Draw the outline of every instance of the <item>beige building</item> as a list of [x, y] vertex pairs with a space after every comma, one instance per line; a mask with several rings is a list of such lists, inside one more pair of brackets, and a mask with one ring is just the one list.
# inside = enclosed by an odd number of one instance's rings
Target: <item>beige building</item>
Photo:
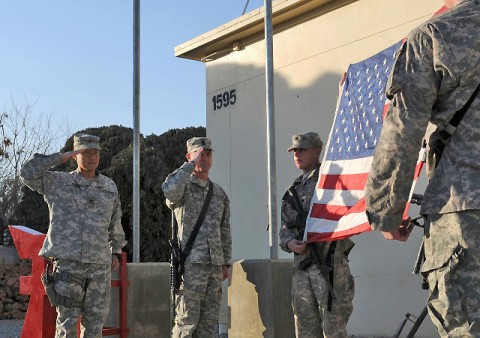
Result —
[[[443, 0], [278, 0], [273, 2], [274, 46], [276, 162], [277, 174], [278, 208], [284, 191], [298, 174], [291, 156], [286, 150], [289, 146], [291, 134], [316, 130], [326, 142], [333, 120], [339, 79], [350, 63], [356, 63], [398, 42], [414, 27], [428, 19], [443, 6]], [[227, 23], [179, 46], [175, 50], [176, 56], [205, 62], [207, 88], [206, 97], [207, 135], [214, 141], [215, 157], [212, 178], [224, 187], [231, 200], [234, 259], [257, 259], [268, 258], [270, 253], [268, 232], [265, 231], [268, 219], [265, 80], [265, 43], [263, 39], [263, 26], [264, 10], [260, 8]], [[356, 245], [351, 254], [351, 266], [356, 282], [354, 310], [349, 326], [350, 334], [361, 335], [391, 336], [397, 328], [406, 311], [419, 315], [428, 294], [420, 288], [421, 279], [411, 273], [421, 239], [421, 231], [416, 229], [407, 244], [387, 242], [379, 233], [369, 233], [354, 237]], [[437, 335], [428, 319], [417, 336], [433, 337]], [[283, 251], [279, 258], [290, 258]]]

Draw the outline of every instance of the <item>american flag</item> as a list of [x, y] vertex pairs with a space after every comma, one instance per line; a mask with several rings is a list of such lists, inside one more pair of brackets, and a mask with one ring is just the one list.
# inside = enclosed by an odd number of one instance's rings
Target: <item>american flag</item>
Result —
[[400, 42], [363, 61], [349, 66], [346, 79], [338, 103], [334, 121], [327, 144], [319, 175], [319, 180], [312, 201], [309, 215], [307, 221], [304, 240], [309, 242], [337, 240], [371, 230], [365, 212], [364, 187], [369, 173], [376, 145], [379, 139], [383, 123], [383, 116], [389, 106], [385, 94], [386, 83], [394, 61], [395, 54], [401, 45]]
[[[333, 125], [328, 140], [324, 158], [320, 170], [319, 179], [307, 220], [304, 240], [309, 242], [338, 240], [371, 230], [365, 213], [366, 207], [364, 196], [364, 188], [370, 169], [376, 145], [379, 139], [383, 123], [383, 118], [388, 108], [389, 103], [385, 95], [385, 86], [394, 61], [394, 53], [402, 46], [400, 42], [359, 63], [350, 65], [337, 108]], [[410, 193], [410, 199], [425, 160], [426, 148], [424, 144], [420, 150], [417, 164]], [[445, 5], [434, 14], [434, 17], [447, 10]], [[403, 217], [407, 217], [410, 203], [407, 203]]]

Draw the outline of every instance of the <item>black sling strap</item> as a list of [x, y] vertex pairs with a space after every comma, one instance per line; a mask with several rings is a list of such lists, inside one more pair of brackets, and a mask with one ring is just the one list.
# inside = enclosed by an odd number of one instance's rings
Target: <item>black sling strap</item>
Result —
[[456, 130], [462, 119], [468, 110], [478, 94], [480, 90], [480, 83], [462, 108], [456, 111], [452, 119], [445, 129], [435, 131], [432, 134], [429, 141], [430, 150], [433, 154], [435, 158], [434, 164], [434, 168], [436, 168], [442, 156], [443, 151], [445, 147], [449, 142]]
[[452, 125], [456, 128], [457, 127], [474, 100], [480, 90], [480, 84], [479, 84], [467, 102], [461, 109], [456, 112], [450, 123]]
[[207, 195], [203, 205], [199, 216], [184, 248], [181, 252], [180, 265], [183, 266], [192, 248], [201, 226], [203, 222], [209, 207], [213, 193], [213, 184], [209, 179], [209, 185]]

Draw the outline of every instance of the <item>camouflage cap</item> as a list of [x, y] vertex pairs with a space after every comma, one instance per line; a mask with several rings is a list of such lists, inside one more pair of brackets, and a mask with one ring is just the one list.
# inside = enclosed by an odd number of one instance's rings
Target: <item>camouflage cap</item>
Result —
[[196, 150], [203, 147], [204, 149], [208, 149], [212, 150], [212, 144], [211, 140], [205, 137], [194, 137], [188, 140], [187, 141], [187, 151], [188, 153]]
[[308, 133], [300, 134], [296, 134], [292, 136], [292, 144], [289, 149], [288, 147], [288, 152], [289, 152], [295, 149], [319, 148], [323, 147], [323, 143], [320, 138], [318, 134], [314, 132], [306, 132]]
[[101, 149], [99, 145], [100, 138], [96, 136], [92, 135], [84, 134], [78, 134], [74, 135], [74, 143], [73, 148], [74, 150], [95, 149]]

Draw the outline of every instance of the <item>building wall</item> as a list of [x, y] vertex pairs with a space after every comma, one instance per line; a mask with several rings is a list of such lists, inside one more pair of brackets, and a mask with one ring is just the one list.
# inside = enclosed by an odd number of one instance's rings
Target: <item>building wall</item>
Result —
[[[419, 1], [415, 0], [361, 0], [274, 34], [275, 96], [275, 118], [278, 209], [284, 191], [299, 173], [294, 166], [291, 154], [286, 151], [290, 144], [292, 134], [316, 130], [326, 142], [332, 124], [338, 90], [339, 79], [350, 63], [356, 63], [399, 41], [414, 27], [430, 18], [444, 3], [440, 0]], [[268, 258], [270, 254], [267, 226], [268, 217], [267, 202], [267, 171], [264, 54], [264, 42], [260, 41], [221, 58], [206, 64], [207, 74], [207, 134], [213, 141], [215, 151], [212, 178], [224, 187], [231, 200], [231, 215], [233, 235], [233, 253], [235, 259], [257, 259]], [[351, 254], [351, 266], [356, 282], [354, 310], [349, 326], [351, 333], [357, 335], [392, 335], [406, 312], [420, 313], [427, 295], [420, 287], [420, 277], [410, 274], [422, 235], [416, 229], [407, 244], [387, 242], [379, 233], [369, 233], [354, 237], [356, 245]], [[235, 103], [215, 109], [213, 100], [216, 96], [235, 91]], [[434, 336], [431, 322], [423, 325], [419, 336]], [[291, 258], [287, 254], [280, 252], [280, 258]], [[426, 186], [422, 182], [419, 192]]]

